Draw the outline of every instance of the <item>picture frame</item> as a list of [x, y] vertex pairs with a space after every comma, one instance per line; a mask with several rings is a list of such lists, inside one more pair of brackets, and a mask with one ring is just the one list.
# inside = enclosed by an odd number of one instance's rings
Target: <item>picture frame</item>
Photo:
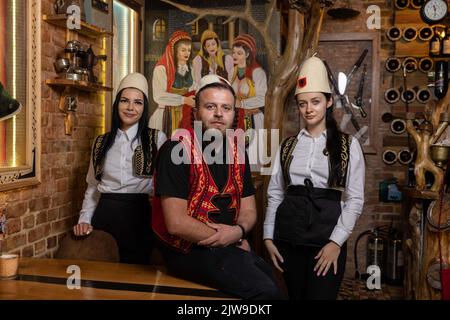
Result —
[[[12, 165], [8, 165], [0, 167], [0, 191], [2, 191], [36, 184], [40, 183], [40, 156], [41, 148], [40, 144], [41, 102], [41, 23], [41, 1], [35, 0], [26, 1], [26, 9], [22, 11], [23, 17], [15, 17], [15, 21], [30, 21], [26, 26], [25, 45], [23, 49], [26, 53], [26, 67], [17, 70], [25, 69], [25, 75], [21, 76], [26, 80], [26, 89], [25, 98], [21, 101], [22, 107], [22, 113], [26, 113], [26, 118], [24, 122], [19, 124], [14, 130], [23, 130], [25, 135], [25, 154], [20, 156], [25, 160], [16, 166]], [[20, 50], [13, 50], [12, 53], [17, 52]], [[12, 148], [12, 153], [17, 152]]]
[[[377, 133], [379, 113], [380, 60], [379, 56], [380, 44], [380, 37], [379, 33], [371, 32], [362, 33], [357, 32], [353, 33], [345, 33], [321, 34], [318, 50], [319, 57], [326, 61], [329, 65], [335, 79], [338, 79], [338, 73], [341, 72], [348, 74], [365, 48], [369, 50], [362, 64], [354, 74], [351, 81], [347, 86], [345, 94], [348, 96], [350, 103], [354, 102], [354, 97], [356, 96], [364, 64], [367, 64], [367, 72], [363, 94], [363, 100], [365, 104], [366, 118], [362, 118], [359, 111], [351, 107], [357, 121], [362, 128], [367, 127], [367, 131], [358, 139], [365, 154], [376, 154], [378, 149], [377, 142]], [[340, 129], [355, 136], [356, 132], [349, 120], [349, 117], [341, 106], [339, 100], [339, 96], [334, 95], [335, 109], [334, 114], [339, 125], [344, 125]], [[341, 59], [344, 54], [347, 59]]]

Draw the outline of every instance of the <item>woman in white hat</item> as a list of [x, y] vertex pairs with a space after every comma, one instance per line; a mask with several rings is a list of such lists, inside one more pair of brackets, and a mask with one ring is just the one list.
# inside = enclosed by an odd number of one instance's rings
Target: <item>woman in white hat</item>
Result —
[[151, 211], [149, 196], [152, 192], [152, 181], [153, 167], [157, 150], [166, 140], [166, 136], [157, 130], [148, 128], [149, 111], [148, 86], [146, 78], [141, 73], [132, 73], [123, 78], [118, 88], [112, 111], [111, 131], [96, 138], [93, 147], [90, 164], [86, 180], [88, 184], [79, 218], [78, 224], [74, 226], [74, 235], [79, 236], [89, 235], [93, 228], [110, 233], [115, 239], [119, 248], [120, 261], [126, 263], [148, 264], [152, 246]]
[[282, 144], [276, 158], [273, 172], [268, 189], [268, 204], [264, 226], [264, 235], [265, 243], [273, 263], [283, 274], [291, 299], [336, 299], [345, 268], [346, 254], [346, 243], [363, 208], [365, 171], [364, 157], [358, 140], [340, 131], [333, 116], [333, 101], [327, 71], [321, 59], [313, 57], [306, 60], [301, 68], [295, 93], [297, 105], [306, 127], [298, 135], [287, 138]]

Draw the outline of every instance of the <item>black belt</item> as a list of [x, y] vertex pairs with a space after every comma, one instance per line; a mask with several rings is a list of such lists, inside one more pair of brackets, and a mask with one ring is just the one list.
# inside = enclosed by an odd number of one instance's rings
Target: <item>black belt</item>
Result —
[[342, 192], [338, 190], [321, 188], [315, 188], [310, 185], [309, 186], [297, 185], [290, 185], [287, 190], [287, 195], [309, 196], [316, 199], [321, 198], [326, 198], [330, 200], [341, 201]]
[[145, 193], [101, 193], [101, 199], [113, 200], [120, 201], [128, 202], [139, 201], [148, 201], [149, 199], [149, 194]]

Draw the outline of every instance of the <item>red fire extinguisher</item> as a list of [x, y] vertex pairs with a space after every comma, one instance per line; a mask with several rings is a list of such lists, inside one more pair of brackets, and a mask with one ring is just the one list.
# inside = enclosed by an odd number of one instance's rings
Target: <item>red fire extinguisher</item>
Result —
[[380, 228], [376, 228], [369, 230], [365, 231], [359, 235], [356, 241], [354, 249], [355, 276], [356, 279], [361, 279], [366, 280], [369, 276], [367, 273], [359, 271], [357, 250], [359, 241], [365, 236], [369, 237], [367, 240], [366, 253], [366, 261], [367, 267], [372, 266], [379, 266], [381, 273], [381, 279], [383, 280], [385, 260], [385, 254], [386, 242], [384, 237], [380, 233]]
[[394, 285], [401, 285], [403, 281], [404, 269], [404, 262], [402, 248], [402, 243], [401, 234], [392, 227], [392, 222], [391, 225], [380, 226], [370, 230], [365, 231], [359, 235], [356, 241], [354, 251], [355, 273], [355, 278], [365, 280], [370, 275], [359, 271], [357, 251], [358, 243], [364, 236], [368, 237], [367, 242], [366, 253], [367, 267], [372, 266], [378, 266], [381, 274], [381, 282], [385, 282]]

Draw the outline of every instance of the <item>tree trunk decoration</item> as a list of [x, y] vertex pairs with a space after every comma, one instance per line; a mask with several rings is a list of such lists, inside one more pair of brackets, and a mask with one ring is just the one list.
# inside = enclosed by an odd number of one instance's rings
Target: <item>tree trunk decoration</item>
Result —
[[430, 189], [433, 192], [438, 192], [442, 186], [444, 173], [443, 170], [435, 165], [430, 156], [430, 146], [436, 142], [448, 126], [448, 115], [447, 110], [450, 104], [450, 90], [448, 90], [446, 96], [438, 102], [432, 101], [426, 105], [425, 120], [420, 126], [419, 130], [415, 129], [412, 121], [415, 117], [415, 113], [409, 113], [406, 115], [407, 121], [407, 130], [414, 140], [417, 147], [417, 153], [414, 172], [416, 179], [416, 189], [419, 191], [424, 191], [426, 183], [425, 178], [425, 172], [428, 171], [432, 173], [434, 177], [434, 182]]
[[[416, 190], [408, 192], [409, 196], [407, 203], [412, 203], [409, 214], [408, 236], [405, 242], [406, 263], [405, 284], [405, 293], [407, 298], [423, 300], [431, 299], [436, 300], [441, 299], [442, 293], [441, 268], [447, 269], [450, 264], [449, 250], [450, 236], [450, 196], [443, 192], [443, 178], [445, 165], [440, 168], [433, 161], [431, 157], [430, 146], [435, 144], [448, 126], [449, 118], [448, 114], [450, 103], [450, 89], [444, 98], [436, 102], [432, 101], [427, 104], [425, 114], [425, 122], [421, 124], [419, 130], [415, 129], [412, 122], [416, 114], [407, 113], [407, 129], [417, 145], [417, 155], [415, 163]], [[434, 182], [429, 191], [425, 189], [426, 185], [425, 176], [426, 170], [434, 175]]]

